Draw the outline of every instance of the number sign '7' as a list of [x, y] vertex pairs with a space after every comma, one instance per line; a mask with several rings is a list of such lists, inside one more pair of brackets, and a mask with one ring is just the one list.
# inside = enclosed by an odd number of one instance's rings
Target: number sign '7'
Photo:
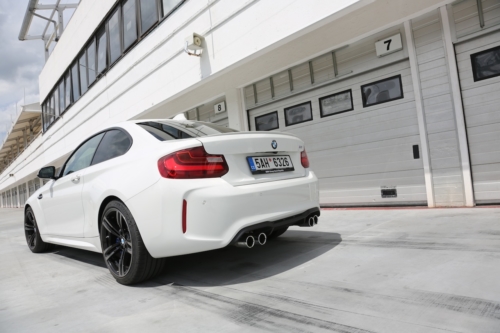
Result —
[[378, 57], [384, 56], [403, 49], [401, 34], [397, 34], [381, 40], [375, 44], [376, 46], [376, 52]]

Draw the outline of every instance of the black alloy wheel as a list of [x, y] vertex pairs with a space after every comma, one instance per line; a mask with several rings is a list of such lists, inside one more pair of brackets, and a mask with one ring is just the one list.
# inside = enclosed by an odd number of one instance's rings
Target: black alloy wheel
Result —
[[31, 207], [27, 207], [25, 213], [24, 226], [26, 241], [29, 248], [33, 253], [40, 253], [49, 250], [52, 246], [52, 245], [44, 242], [41, 237], [39, 231], [35, 215]]
[[36, 236], [37, 231], [36, 220], [34, 215], [31, 209], [26, 210], [26, 215], [24, 225], [26, 240], [29, 248], [33, 251], [33, 250], [36, 246]]
[[107, 204], [101, 217], [101, 222], [100, 233], [103, 256], [106, 264], [113, 277], [121, 284], [128, 285], [138, 283], [151, 278], [163, 270], [164, 262], [162, 258], [157, 259], [152, 257], [147, 250], [145, 246], [135, 221], [132, 215], [126, 206], [121, 201], [113, 201]]
[[120, 211], [116, 208], [107, 209], [102, 221], [102, 225], [105, 229], [103, 234], [104, 240], [103, 254], [107, 265], [113, 275], [120, 277], [124, 277], [129, 271], [132, 264], [133, 256], [133, 247], [128, 224], [126, 219]]

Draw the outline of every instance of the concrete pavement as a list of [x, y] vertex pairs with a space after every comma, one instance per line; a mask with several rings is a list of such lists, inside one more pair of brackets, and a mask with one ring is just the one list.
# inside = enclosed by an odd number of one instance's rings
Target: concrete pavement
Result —
[[316, 228], [292, 228], [278, 239], [252, 249], [231, 248], [168, 259], [168, 268], [156, 279], [137, 286], [127, 287], [117, 284], [108, 272], [100, 254], [62, 247], [46, 254], [32, 254], [26, 245], [22, 225], [22, 209], [0, 209], [0, 332], [223, 332], [327, 332], [500, 332], [500, 208], [461, 209], [343, 210], [324, 210]]

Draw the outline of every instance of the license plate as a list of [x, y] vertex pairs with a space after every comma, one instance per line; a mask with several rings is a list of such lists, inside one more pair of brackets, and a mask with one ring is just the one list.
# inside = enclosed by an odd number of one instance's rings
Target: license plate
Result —
[[290, 171], [294, 171], [294, 169], [290, 156], [286, 155], [282, 156], [251, 156], [247, 157], [247, 161], [251, 170], [252, 174], [267, 174], [285, 172]]

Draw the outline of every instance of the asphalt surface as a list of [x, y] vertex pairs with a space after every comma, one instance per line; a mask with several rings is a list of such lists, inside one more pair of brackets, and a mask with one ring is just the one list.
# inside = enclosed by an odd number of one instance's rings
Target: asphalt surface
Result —
[[26, 245], [21, 210], [0, 209], [0, 332], [256, 332], [260, 331], [289, 332], [500, 332], [500, 208], [476, 208], [469, 209], [338, 210], [323, 210], [318, 226], [313, 228], [293, 228], [278, 239], [252, 249], [231, 248], [168, 259], [168, 267], [160, 276], [151, 281], [132, 287], [119, 286], [108, 272], [100, 254], [62, 247], [46, 254], [32, 254]]

